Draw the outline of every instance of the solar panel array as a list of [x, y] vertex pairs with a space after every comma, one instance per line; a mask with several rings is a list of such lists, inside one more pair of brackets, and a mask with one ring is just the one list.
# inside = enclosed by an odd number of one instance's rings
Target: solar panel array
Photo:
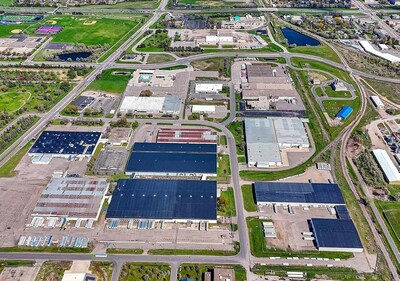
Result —
[[356, 249], [363, 248], [362, 244], [356, 229], [351, 219], [328, 219], [312, 218], [310, 220], [310, 224], [315, 237], [315, 240], [318, 248], [349, 248]]
[[126, 171], [135, 173], [140, 172], [161, 173], [192, 173], [215, 174], [217, 169], [216, 144], [190, 144], [168, 143], [135, 143], [130, 158], [128, 162]]
[[101, 135], [101, 132], [79, 132], [57, 131], [44, 131], [36, 141], [28, 153], [41, 153], [54, 154], [77, 155], [83, 154], [87, 155], [91, 155], [93, 152]]
[[216, 220], [217, 215], [216, 210], [216, 201], [217, 197], [216, 190], [216, 181], [176, 180], [133, 179], [123, 179], [118, 181], [117, 185], [113, 193], [111, 202], [108, 208], [106, 219], [113, 219], [119, 218], [130, 219], [162, 219], [207, 220]]
[[345, 203], [339, 187], [337, 184], [314, 183], [303, 183], [281, 182], [255, 182], [254, 185], [256, 201], [257, 203], [262, 202], [272, 203], [276, 202], [283, 203], [304, 203], [327, 204], [345, 205]]
[[335, 208], [338, 219], [351, 219], [351, 218], [348, 211], [346, 206], [344, 205], [337, 205], [339, 206], [335, 206]]

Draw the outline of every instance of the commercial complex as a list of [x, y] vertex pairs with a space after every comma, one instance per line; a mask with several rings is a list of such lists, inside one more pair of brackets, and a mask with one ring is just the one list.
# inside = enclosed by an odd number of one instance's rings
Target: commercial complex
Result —
[[372, 152], [382, 171], [386, 180], [389, 184], [400, 184], [400, 174], [397, 168], [391, 159], [386, 151], [382, 149], [373, 149]]
[[52, 178], [45, 189], [43, 191], [32, 213], [32, 217], [41, 217], [45, 218], [52, 217], [69, 220], [89, 220], [97, 221], [107, 192], [109, 184], [105, 178], [99, 178], [93, 179], [87, 178], [65, 177], [59, 178]]
[[123, 101], [120, 107], [120, 112], [125, 113], [135, 113], [158, 114], [170, 114], [175, 115], [179, 114], [181, 105], [181, 100], [177, 97], [146, 97], [126, 96]]
[[217, 186], [215, 181], [175, 180], [133, 179], [121, 179], [118, 183], [113, 193], [111, 201], [106, 215], [106, 219], [147, 219], [180, 222], [192, 221], [195, 222], [203, 221], [210, 222], [216, 222], [217, 218], [216, 200], [217, 198]]
[[173, 176], [216, 176], [217, 172], [217, 148], [216, 144], [192, 144], [170, 143], [135, 143], [132, 149], [132, 152], [126, 168], [126, 175], [134, 175]]
[[283, 182], [255, 182], [254, 185], [255, 197], [257, 205], [297, 206], [310, 207], [333, 207], [339, 205], [345, 205], [345, 203], [339, 187], [337, 184], [316, 183], [305, 183]]
[[268, 118], [245, 118], [245, 130], [248, 166], [264, 167], [279, 166], [283, 165], [281, 154], [281, 149], [290, 148], [308, 148], [309, 146], [308, 136], [303, 124], [299, 118], [291, 118], [287, 117], [277, 118], [272, 117]]
[[329, 219], [313, 218], [309, 220], [310, 227], [314, 235], [316, 245], [319, 251], [349, 252], [362, 252], [363, 248], [362, 244], [354, 224], [351, 219]]
[[76, 157], [80, 157], [91, 156], [94, 152], [101, 136], [101, 132], [83, 132], [61, 131], [44, 131], [35, 142], [31, 149], [29, 151], [29, 156], [33, 157], [33, 163], [48, 164], [53, 157], [61, 157], [69, 159]]

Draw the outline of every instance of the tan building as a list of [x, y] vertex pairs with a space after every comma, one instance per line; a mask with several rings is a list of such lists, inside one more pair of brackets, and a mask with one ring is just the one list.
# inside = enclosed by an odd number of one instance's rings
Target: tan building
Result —
[[203, 280], [206, 281], [235, 281], [235, 273], [234, 269], [228, 268], [221, 268], [217, 267], [213, 269], [213, 272], [205, 272], [203, 276]]

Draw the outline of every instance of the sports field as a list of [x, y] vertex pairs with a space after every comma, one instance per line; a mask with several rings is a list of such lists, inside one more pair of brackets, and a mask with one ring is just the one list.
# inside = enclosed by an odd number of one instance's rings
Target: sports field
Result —
[[25, 24], [21, 24], [15, 25], [17, 24], [12, 24], [4, 26], [0, 26], [0, 37], [8, 37], [12, 35], [12, 30], [19, 29], [24, 30], [30, 26], [30, 24], [28, 23], [23, 23]]
[[17, 110], [25, 104], [29, 99], [31, 95], [30, 93], [23, 93], [9, 92], [7, 93], [0, 93], [0, 111], [3, 111], [12, 112]]
[[[91, 83], [87, 88], [87, 90], [103, 91], [106, 92], [121, 94], [124, 92], [127, 85], [129, 81], [132, 77], [130, 74], [133, 70], [115, 69], [107, 69], [102, 73], [100, 77]], [[115, 75], [116, 72], [126, 73], [126, 75]]]

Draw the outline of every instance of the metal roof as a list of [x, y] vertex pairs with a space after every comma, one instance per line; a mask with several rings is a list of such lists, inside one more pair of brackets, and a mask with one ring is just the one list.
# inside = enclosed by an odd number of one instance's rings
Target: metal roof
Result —
[[306, 183], [284, 182], [255, 182], [254, 185], [256, 202], [279, 203], [283, 202], [286, 203], [303, 203], [326, 204], [331, 204], [344, 205], [345, 203], [338, 185], [337, 184], [317, 183]]
[[383, 172], [386, 179], [389, 183], [396, 182], [400, 182], [400, 174], [398, 170], [391, 159], [386, 151], [382, 149], [374, 149], [372, 152], [374, 155], [379, 165]]
[[311, 218], [310, 221], [310, 225], [314, 234], [316, 243], [318, 248], [345, 248], [358, 249], [363, 248], [362, 244], [356, 229], [351, 219], [331, 219]]
[[106, 218], [165, 219], [173, 219], [216, 220], [217, 216], [216, 203], [217, 195], [216, 191], [217, 185], [215, 181], [176, 180], [131, 179], [123, 179], [118, 181], [117, 185], [113, 193], [111, 202], [108, 208]]
[[343, 106], [345, 107], [342, 107], [340, 111], [337, 113], [336, 117], [343, 118], [341, 119], [346, 119], [352, 112], [353, 111], [352, 107], [348, 106]]
[[76, 155], [80, 154], [91, 155], [93, 152], [101, 135], [101, 132], [81, 132], [59, 131], [44, 131], [36, 141], [28, 153], [37, 153], [60, 154], [71, 154]]

